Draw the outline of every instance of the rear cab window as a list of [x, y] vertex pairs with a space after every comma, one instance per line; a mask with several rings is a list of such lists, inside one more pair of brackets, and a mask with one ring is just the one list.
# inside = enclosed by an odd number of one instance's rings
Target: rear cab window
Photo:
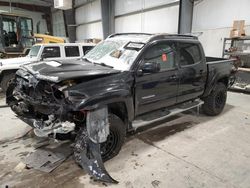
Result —
[[201, 62], [202, 58], [199, 45], [195, 43], [179, 43], [179, 47], [180, 61], [180, 66], [186, 66], [196, 64]]
[[65, 46], [64, 48], [65, 52], [65, 56], [68, 57], [79, 57], [80, 55], [79, 47], [77, 46]]

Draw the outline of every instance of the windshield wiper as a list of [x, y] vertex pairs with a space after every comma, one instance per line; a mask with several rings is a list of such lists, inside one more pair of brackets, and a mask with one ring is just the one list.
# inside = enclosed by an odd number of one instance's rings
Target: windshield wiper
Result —
[[99, 63], [91, 61], [87, 58], [85, 57], [81, 58], [84, 60], [85, 60], [90, 63], [103, 66], [111, 68], [113, 68], [113, 66], [108, 65], [104, 63]]
[[98, 63], [94, 62], [94, 64], [95, 64], [107, 67], [112, 68], [114, 67], [109, 65], [108, 65], [104, 63]]

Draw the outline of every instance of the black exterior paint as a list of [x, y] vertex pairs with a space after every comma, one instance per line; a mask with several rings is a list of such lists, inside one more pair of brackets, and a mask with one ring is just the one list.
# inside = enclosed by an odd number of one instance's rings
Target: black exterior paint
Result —
[[[206, 59], [202, 47], [196, 37], [190, 37], [171, 35], [156, 35], [146, 44], [133, 65], [130, 71], [126, 71], [122, 72], [111, 68], [95, 64], [82, 60], [58, 61], [62, 65], [58, 67], [49, 66], [46, 62], [35, 63], [24, 66], [22, 69], [31, 73], [35, 77], [38, 75], [58, 77], [50, 83], [60, 83], [67, 80], [81, 79], [80, 83], [66, 89], [73, 93], [80, 93], [86, 97], [84, 101], [72, 104], [68, 104], [68, 106], [72, 105], [69, 109], [76, 111], [85, 109], [90, 110], [103, 105], [120, 102], [126, 106], [129, 123], [137, 116], [144, 113], [161, 108], [171, 106], [190, 100], [198, 98], [202, 98], [210, 93], [213, 87], [218, 80], [223, 79], [227, 80], [231, 77], [232, 61], [223, 59], [216, 59], [215, 63], [206, 62]], [[176, 47], [176, 68], [162, 72], [154, 73], [147, 73], [141, 74], [140, 69], [143, 63], [143, 58], [145, 51], [152, 46], [163, 41], [175, 43]], [[202, 57], [202, 61], [196, 64], [182, 67], [178, 64], [179, 56], [178, 45], [180, 42], [195, 43], [199, 45]], [[22, 76], [18, 70], [17, 75]], [[155, 97], [146, 98], [151, 95]], [[66, 102], [64, 105], [67, 106]]]
[[[49, 77], [58, 77], [58, 79], [54, 80], [52, 81], [58, 83], [60, 83], [59, 82], [71, 79], [76, 79], [86, 77], [97, 76], [102, 75], [106, 75], [121, 72], [117, 70], [116, 70], [96, 64], [91, 63], [83, 60], [63, 60], [59, 61], [43, 61], [35, 63], [28, 64], [22, 67], [24, 69], [31, 73], [35, 75], [37, 74], [42, 75]], [[50, 63], [53, 62], [61, 64], [60, 66], [51, 66]]]

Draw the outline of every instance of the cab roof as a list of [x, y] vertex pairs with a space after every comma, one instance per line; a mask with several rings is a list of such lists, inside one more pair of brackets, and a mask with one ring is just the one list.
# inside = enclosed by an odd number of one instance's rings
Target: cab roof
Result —
[[199, 38], [197, 37], [192, 35], [178, 34], [174, 34], [160, 33], [156, 34], [146, 33], [115, 33], [117, 34], [113, 34], [108, 37], [110, 39], [114, 38], [115, 39], [121, 39], [130, 40], [134, 42], [141, 42], [146, 43], [155, 40], [171, 38], [172, 39], [189, 39], [196, 40]]

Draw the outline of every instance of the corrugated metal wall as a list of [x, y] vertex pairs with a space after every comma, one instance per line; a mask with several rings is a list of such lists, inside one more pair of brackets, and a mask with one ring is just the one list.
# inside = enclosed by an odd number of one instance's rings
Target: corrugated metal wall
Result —
[[179, 8], [178, 1], [174, 0], [116, 0], [115, 9], [115, 32], [145, 32], [158, 33], [162, 32], [177, 33], [178, 27], [178, 20]]
[[[178, 28], [179, 0], [115, 0], [115, 32], [142, 32], [161, 33], [159, 32], [177, 33]], [[76, 22], [77, 26], [76, 30], [77, 40], [80, 41], [84, 39], [91, 38], [102, 38], [101, 11], [101, 7], [100, 0], [95, 0], [88, 4], [89, 0], [75, 0], [76, 12]]]
[[66, 37], [66, 31], [63, 12], [62, 10], [57, 10], [55, 9], [52, 13], [52, 17], [53, 31], [53, 35], [56, 36], [62, 37]]
[[102, 38], [102, 33], [101, 14], [101, 7], [100, 0], [97, 0], [82, 6], [79, 5], [83, 4], [87, 2], [87, 0], [83, 0], [81, 1], [76, 1], [76, 6], [78, 6], [78, 8], [76, 8], [76, 24], [78, 25], [76, 29], [76, 35], [77, 41], [79, 41], [90, 38]]

